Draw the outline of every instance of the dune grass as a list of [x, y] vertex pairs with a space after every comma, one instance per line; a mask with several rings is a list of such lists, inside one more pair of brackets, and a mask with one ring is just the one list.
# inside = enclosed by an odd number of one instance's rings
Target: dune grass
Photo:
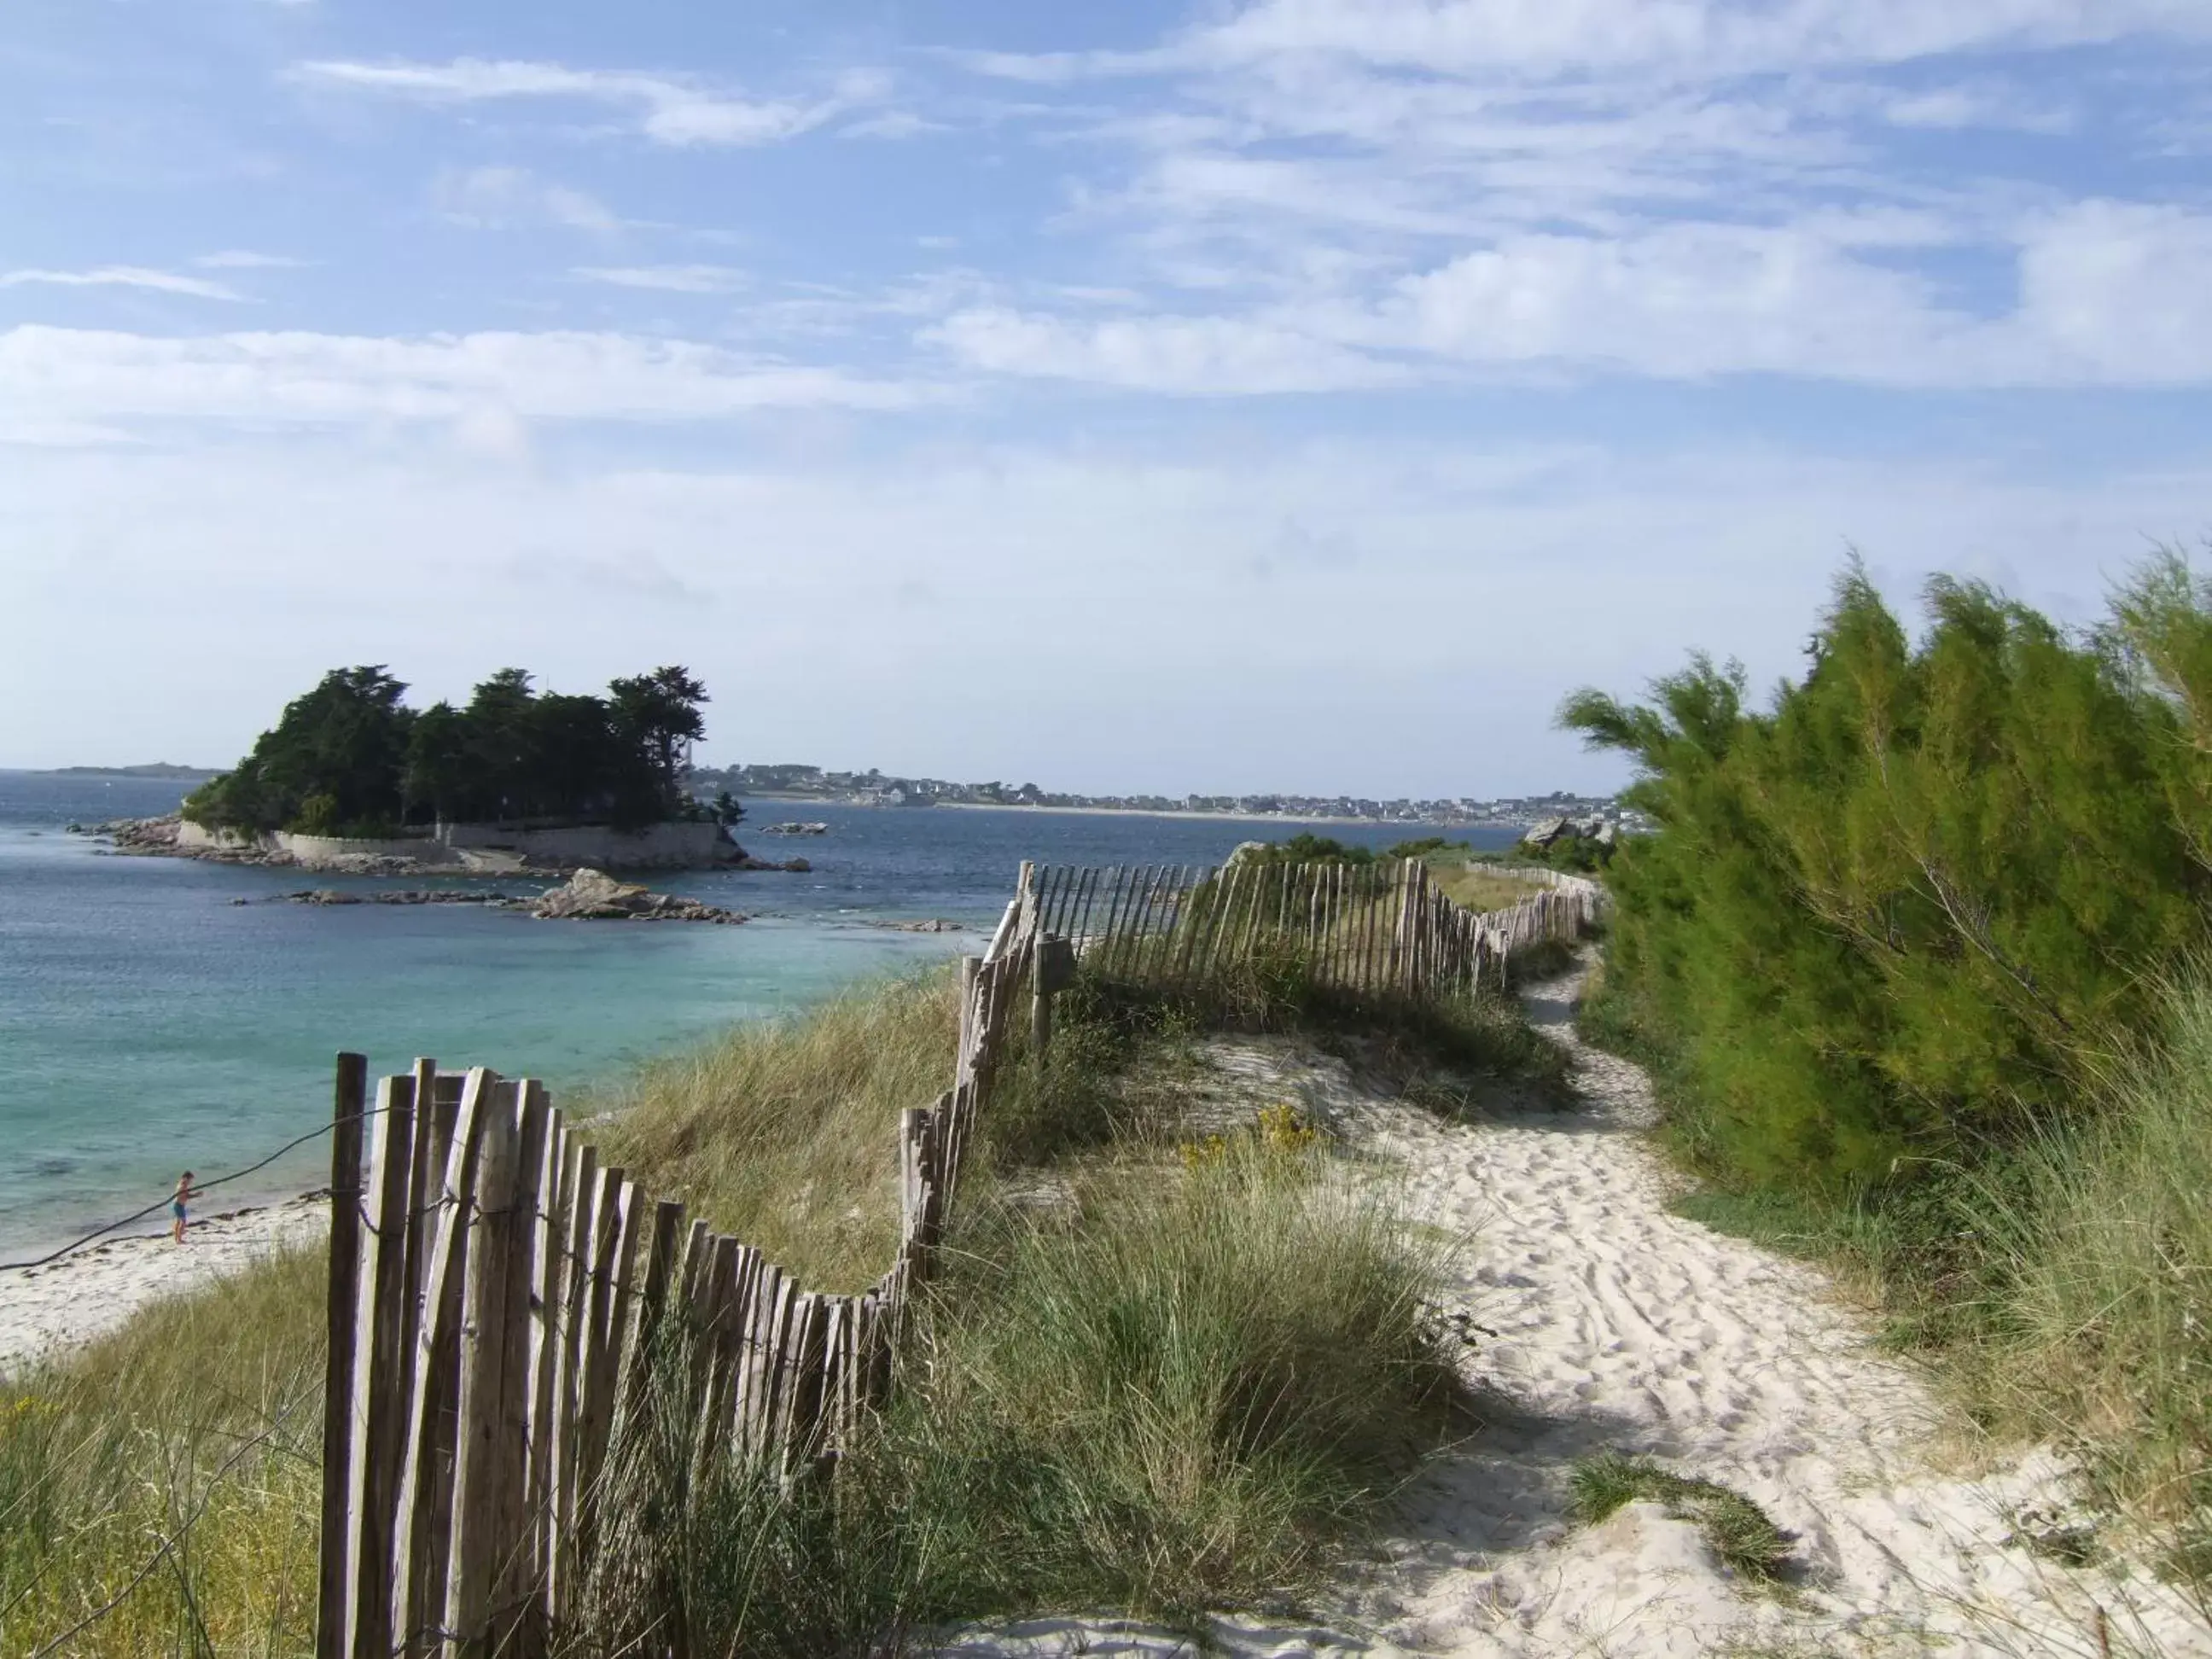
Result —
[[65, 1650], [88, 1659], [294, 1654], [311, 1646], [314, 1604], [322, 1406], [325, 1252], [307, 1249], [280, 1253], [246, 1273], [142, 1310], [124, 1328], [65, 1364], [42, 1367], [0, 1385], [0, 1655], [27, 1654], [118, 1600]]
[[1994, 1330], [1972, 1367], [1999, 1421], [2060, 1438], [2080, 1452], [2110, 1507], [2147, 1525], [2163, 1544], [2167, 1568], [2196, 1589], [2212, 1625], [2212, 964], [2200, 960], [2168, 985], [2162, 1040], [2110, 1067], [2100, 1111], [2086, 1123], [2042, 1135], [2021, 1152], [2013, 1181], [1977, 1183], [1969, 1209], [2003, 1285], [1992, 1310]]
[[1440, 891], [1460, 907], [1479, 914], [1509, 908], [1546, 890], [1542, 885], [1513, 874], [1510, 869], [1462, 860], [1431, 861], [1429, 873]]
[[1584, 1525], [1599, 1524], [1632, 1500], [1659, 1503], [1673, 1517], [1695, 1522], [1717, 1559], [1737, 1575], [1759, 1584], [1779, 1583], [1790, 1564], [1790, 1538], [1753, 1500], [1717, 1482], [1675, 1474], [1647, 1459], [1607, 1450], [1577, 1462], [1571, 1474], [1573, 1514]]
[[950, 966], [862, 986], [787, 1018], [737, 1028], [706, 1045], [649, 1062], [579, 1102], [579, 1114], [599, 1114], [589, 1127], [604, 1162], [623, 1165], [647, 1191], [684, 1197], [714, 1227], [756, 1244], [812, 1288], [842, 1293], [866, 1288], [893, 1257], [898, 1225], [896, 1130], [901, 1109], [927, 1104], [951, 1083], [957, 1034], [957, 988]]
[[1078, 1170], [1061, 1207], [980, 1202], [954, 1230], [951, 1272], [923, 1311], [916, 1365], [886, 1416], [829, 1483], [783, 1504], [741, 1469], [684, 1466], [681, 1373], [660, 1404], [675, 1455], [647, 1462], [654, 1491], [684, 1495], [636, 1539], [654, 1566], [628, 1569], [630, 1595], [607, 1597], [579, 1655], [608, 1652], [654, 1622], [682, 1621], [693, 1651], [797, 1656], [869, 1652], [896, 1633], [994, 1613], [1097, 1609], [1192, 1621], [1206, 1608], [1296, 1601], [1324, 1577], [1350, 1534], [1450, 1420], [1454, 1375], [1422, 1313], [1437, 1264], [1383, 1197], [1328, 1177], [1327, 1154], [1310, 1144], [1254, 1133], [1192, 1161], [1104, 1159]]
[[[1529, 1082], [1564, 1103], [1567, 1064], [1563, 1051], [1530, 1028], [1514, 997], [1492, 985], [1468, 995], [1441, 998], [1353, 994], [1322, 981], [1307, 949], [1294, 937], [1261, 940], [1246, 958], [1217, 969], [1200, 988], [1164, 988], [1094, 981], [1093, 996], [1107, 1006], [1103, 1018], [1125, 1023], [1133, 1018], [1162, 1030], [1218, 1030], [1298, 1035], [1360, 1063], [1412, 1094], [1438, 1082], [1449, 1095], [1453, 1078], [1468, 1081], [1507, 1078]], [[1516, 957], [1516, 966], [1531, 975], [1563, 967], [1571, 956], [1564, 945], [1545, 945]]]

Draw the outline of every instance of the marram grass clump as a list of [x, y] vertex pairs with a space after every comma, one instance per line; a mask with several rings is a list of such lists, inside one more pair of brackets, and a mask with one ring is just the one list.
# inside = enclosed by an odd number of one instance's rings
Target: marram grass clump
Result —
[[1790, 1538], [1750, 1498], [1714, 1481], [1674, 1474], [1648, 1459], [1608, 1450], [1577, 1462], [1571, 1474], [1573, 1514], [1583, 1524], [1599, 1524], [1632, 1501], [1659, 1503], [1671, 1517], [1695, 1522], [1716, 1558], [1732, 1571], [1753, 1583], [1768, 1585], [1782, 1581], [1790, 1565]]
[[[951, 1272], [923, 1312], [912, 1366], [890, 1411], [828, 1484], [779, 1504], [741, 1470], [700, 1468], [678, 1482], [691, 1497], [657, 1527], [662, 1568], [635, 1606], [602, 1605], [606, 1631], [680, 1618], [694, 1652], [793, 1655], [875, 1652], [895, 1634], [994, 1614], [1097, 1608], [1194, 1622], [1206, 1609], [1296, 1601], [1324, 1580], [1346, 1541], [1425, 1450], [1456, 1430], [1456, 1376], [1425, 1311], [1438, 1263], [1382, 1194], [1342, 1181], [1319, 1146], [1260, 1128], [1196, 1159], [1106, 1160], [1074, 1172], [1060, 1205], [978, 1202], [951, 1237]], [[680, 1385], [670, 1394], [672, 1420], [683, 1422]]]
[[586, 1099], [584, 1110], [609, 1114], [592, 1126], [603, 1164], [621, 1164], [646, 1190], [681, 1197], [714, 1227], [758, 1246], [811, 1288], [841, 1293], [866, 1288], [891, 1261], [897, 1239], [896, 1128], [902, 1109], [927, 1105], [951, 1084], [957, 1038], [957, 988], [950, 966], [860, 987], [790, 1018], [738, 1028], [703, 1046], [647, 1064]]
[[29, 1654], [84, 1623], [64, 1650], [76, 1659], [198, 1659], [206, 1655], [301, 1654], [311, 1649], [315, 1603], [326, 1265], [317, 1249], [281, 1253], [247, 1272], [142, 1310], [127, 1325], [66, 1364], [38, 1367], [0, 1384], [0, 1656]]
[[2212, 1587], [2212, 963], [2198, 960], [2167, 983], [2161, 1038], [2109, 1067], [2097, 1114], [2085, 1124], [2051, 1131], [2027, 1147], [2012, 1188], [1981, 1188], [1970, 1220], [1993, 1245], [1996, 1273], [2008, 1286], [1994, 1310], [1996, 1334], [1971, 1360], [1979, 1394], [1997, 1421], [2058, 1438], [2079, 1453], [2109, 1507], [2145, 1526], [2160, 1543], [2166, 1566], [2201, 1590]]

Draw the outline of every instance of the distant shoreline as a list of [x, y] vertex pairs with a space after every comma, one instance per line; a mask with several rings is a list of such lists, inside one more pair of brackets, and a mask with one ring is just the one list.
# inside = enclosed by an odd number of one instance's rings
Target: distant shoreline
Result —
[[[1412, 832], [1482, 829], [1512, 830], [1522, 826], [1498, 821], [1470, 821], [1447, 823], [1285, 814], [1260, 814], [1179, 809], [1156, 809], [1029, 805], [1016, 803], [939, 801], [933, 804], [933, 809], [1006, 811], [1035, 814], [1099, 816], [1122, 817], [1151, 817], [1248, 823], [1358, 827], [1405, 830], [1413, 838], [1420, 838]], [[897, 811], [915, 809], [890, 807], [874, 810]]]
[[42, 769], [23, 769], [34, 776], [121, 778], [166, 781], [205, 781], [221, 775], [216, 770], [173, 765], [165, 763], [118, 767], [82, 766]]

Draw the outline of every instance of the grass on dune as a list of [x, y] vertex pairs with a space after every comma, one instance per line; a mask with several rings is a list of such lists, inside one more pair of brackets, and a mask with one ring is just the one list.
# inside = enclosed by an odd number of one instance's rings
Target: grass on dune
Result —
[[[1564, 1052], [1531, 1028], [1512, 995], [1489, 984], [1466, 996], [1441, 999], [1351, 994], [1321, 979], [1307, 951], [1294, 939], [1262, 939], [1248, 957], [1214, 972], [1203, 987], [1167, 989], [1118, 983], [1098, 984], [1092, 994], [1109, 1006], [1109, 1018], [1148, 1020], [1155, 1029], [1291, 1034], [1300, 1036], [1364, 1066], [1410, 1095], [1466, 1097], [1466, 1084], [1501, 1078], [1520, 1079], [1564, 1103], [1567, 1066]], [[1572, 954], [1565, 945], [1547, 943], [1516, 955], [1516, 976], [1539, 977], [1565, 966]]]
[[714, 1227], [757, 1245], [812, 1288], [842, 1293], [863, 1289], [882, 1273], [896, 1250], [898, 1215], [896, 1128], [902, 1109], [926, 1105], [951, 1084], [957, 1036], [957, 992], [949, 967], [866, 985], [787, 1018], [737, 1028], [706, 1045], [649, 1062], [582, 1101], [580, 1113], [607, 1114], [591, 1126], [604, 1164], [621, 1164], [648, 1192], [682, 1196]]
[[120, 1595], [120, 1603], [74, 1639], [66, 1651], [89, 1659], [294, 1654], [310, 1645], [315, 1599], [326, 1261], [319, 1249], [283, 1252], [246, 1273], [142, 1310], [125, 1327], [65, 1364], [40, 1367], [0, 1385], [0, 1655], [27, 1655]]
[[1480, 914], [1510, 908], [1547, 890], [1543, 886], [1498, 867], [1463, 860], [1431, 862], [1429, 872], [1437, 889], [1461, 908]]
[[1579, 1461], [1570, 1473], [1575, 1518], [1587, 1525], [1598, 1525], [1628, 1503], [1639, 1500], [1660, 1504], [1672, 1517], [1696, 1522], [1716, 1558], [1735, 1572], [1758, 1583], [1779, 1583], [1790, 1565], [1790, 1539], [1753, 1500], [1717, 1482], [1674, 1474], [1648, 1459], [1608, 1450]]
[[[1216, 1607], [1295, 1601], [1321, 1580], [1354, 1529], [1448, 1423], [1453, 1374], [1422, 1314], [1436, 1264], [1385, 1200], [1328, 1178], [1325, 1154], [1252, 1135], [1190, 1162], [1109, 1159], [1078, 1170], [1061, 1208], [981, 1202], [955, 1227], [950, 1274], [924, 1310], [915, 1352], [929, 1356], [832, 1482], [780, 1503], [742, 1471], [648, 1459], [654, 1491], [679, 1493], [635, 1539], [647, 1565], [627, 1569], [629, 1586], [658, 1588], [652, 1599], [605, 1600], [578, 1656], [609, 1653], [654, 1620], [681, 1621], [692, 1651], [792, 1656], [878, 1652], [898, 1633], [994, 1613], [1098, 1609], [1184, 1620]], [[688, 1404], [678, 1367], [659, 1415], [680, 1426]]]
[[1978, 1188], [1970, 1206], [2003, 1287], [1978, 1370], [1998, 1419], [2061, 1437], [2081, 1452], [2109, 1505], [2146, 1523], [2165, 1544], [2167, 1567], [2197, 1589], [2212, 1624], [2212, 965], [2201, 962], [2169, 986], [2163, 1040], [2122, 1061], [2107, 1074], [2102, 1109], [2086, 1124], [2042, 1136], [2024, 1150], [2013, 1182]]

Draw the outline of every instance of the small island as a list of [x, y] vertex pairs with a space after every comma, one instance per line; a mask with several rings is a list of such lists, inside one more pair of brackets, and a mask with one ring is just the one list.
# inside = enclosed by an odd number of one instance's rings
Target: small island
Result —
[[730, 833], [744, 812], [726, 791], [703, 805], [688, 787], [692, 746], [704, 733], [705, 686], [681, 665], [611, 681], [605, 696], [538, 691], [524, 669], [501, 669], [477, 686], [466, 704], [409, 708], [405, 686], [380, 665], [333, 670], [291, 704], [239, 764], [193, 790], [176, 816], [110, 827], [118, 850], [377, 874], [727, 867], [805, 869], [804, 860], [774, 865], [750, 858]]

